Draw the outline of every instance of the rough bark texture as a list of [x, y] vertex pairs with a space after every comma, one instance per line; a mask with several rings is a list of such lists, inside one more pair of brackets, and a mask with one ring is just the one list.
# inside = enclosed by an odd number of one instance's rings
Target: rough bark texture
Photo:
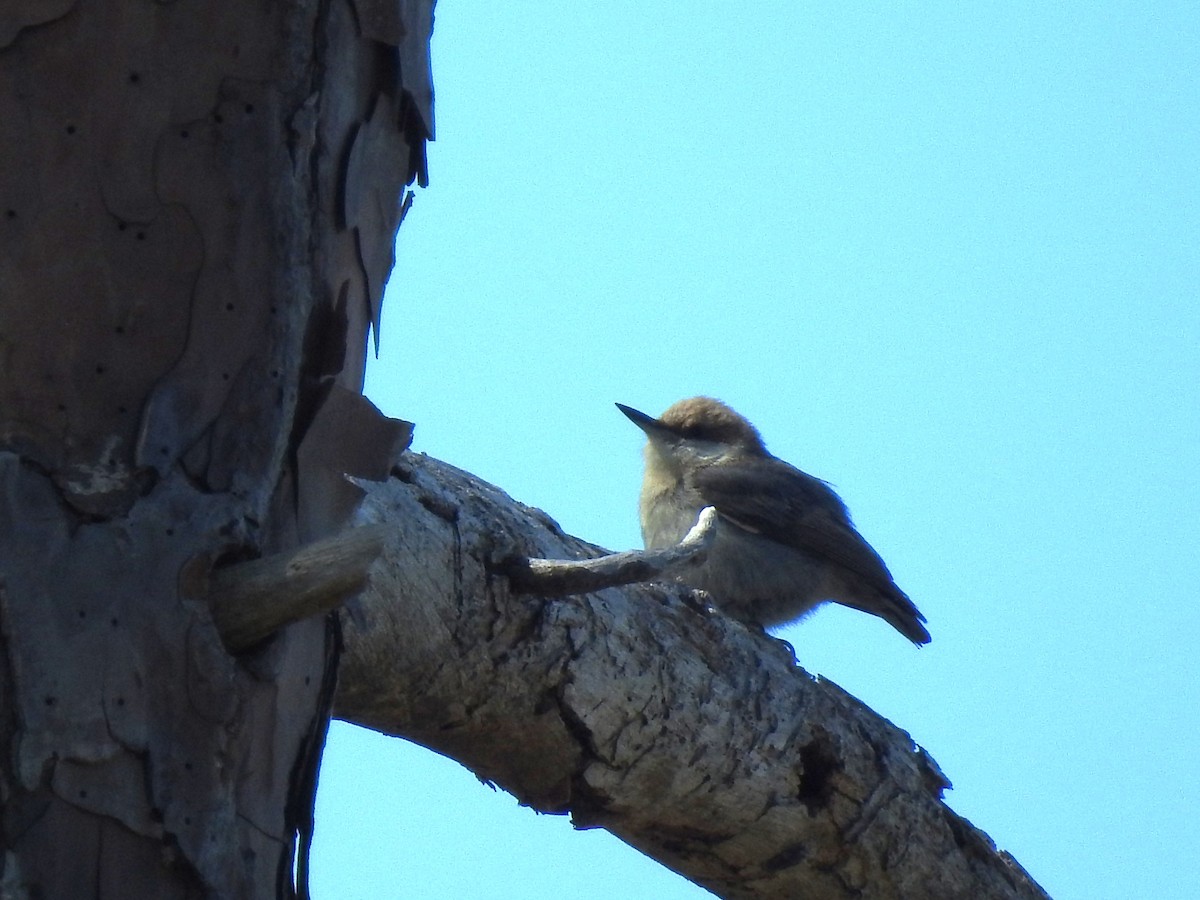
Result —
[[208, 573], [221, 560], [252, 557], [322, 536], [344, 525], [359, 497], [342, 472], [378, 478], [409, 435], [403, 424], [384, 420], [359, 395], [369, 326], [376, 327], [405, 183], [424, 179], [424, 141], [432, 134], [428, 50], [433, 1], [327, 0], [157, 3], [146, 0], [11, 0], [0, 7], [0, 681], [0, 894], [7, 898], [290, 896], [297, 855], [301, 874], [338, 647], [337, 629], [321, 617], [292, 627], [238, 660], [221, 645], [206, 604]]
[[235, 653], [247, 651], [286, 626], [340, 607], [349, 597], [360, 593], [365, 586], [368, 572], [382, 550], [385, 525], [354, 528], [287, 552], [225, 566], [214, 572], [207, 601], [215, 625], [226, 647]]
[[908, 735], [829, 682], [814, 679], [797, 666], [787, 645], [706, 608], [686, 589], [649, 585], [550, 600], [511, 592], [512, 557], [582, 558], [602, 551], [566, 535], [543, 514], [515, 503], [496, 488], [430, 458], [407, 455], [388, 482], [371, 486], [361, 517], [395, 527], [364, 595], [350, 603], [345, 617], [346, 649], [334, 711], [338, 717], [418, 742], [461, 762], [541, 812], [569, 813], [578, 827], [602, 827], [723, 898], [758, 898], [958, 900], [962, 898], [1045, 898], [1044, 894], [1014, 860], [940, 800], [947, 783], [934, 762]]

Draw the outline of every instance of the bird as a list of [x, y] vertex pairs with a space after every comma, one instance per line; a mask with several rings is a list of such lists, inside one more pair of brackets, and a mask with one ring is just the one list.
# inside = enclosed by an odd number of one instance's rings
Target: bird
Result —
[[676, 545], [696, 522], [701, 509], [711, 506], [717, 511], [716, 535], [706, 555], [678, 572], [677, 580], [707, 593], [717, 608], [743, 622], [767, 628], [797, 620], [828, 600], [881, 618], [919, 647], [931, 641], [923, 615], [897, 584], [881, 558], [854, 527], [846, 506], [830, 485], [771, 455], [752, 422], [719, 400], [702, 396], [677, 401], [657, 419], [621, 403], [615, 405], [646, 434], [644, 477], [638, 504], [644, 547], [654, 549]]

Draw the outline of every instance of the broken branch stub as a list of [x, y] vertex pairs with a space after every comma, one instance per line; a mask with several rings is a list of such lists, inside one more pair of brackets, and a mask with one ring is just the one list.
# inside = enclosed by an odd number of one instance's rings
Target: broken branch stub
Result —
[[209, 595], [212, 616], [224, 643], [233, 652], [241, 652], [255, 645], [286, 625], [332, 610], [363, 589], [369, 569], [382, 551], [386, 526], [370, 525], [348, 530], [290, 551], [221, 568], [213, 572]]

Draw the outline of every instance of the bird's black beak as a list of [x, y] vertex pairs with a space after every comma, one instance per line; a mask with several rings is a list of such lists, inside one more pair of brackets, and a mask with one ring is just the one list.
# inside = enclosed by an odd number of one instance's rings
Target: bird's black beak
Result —
[[638, 410], [620, 403], [616, 403], [617, 408], [636, 425], [649, 437], [658, 438], [663, 440], [672, 439], [677, 437], [668, 426], [664, 425], [661, 421]]

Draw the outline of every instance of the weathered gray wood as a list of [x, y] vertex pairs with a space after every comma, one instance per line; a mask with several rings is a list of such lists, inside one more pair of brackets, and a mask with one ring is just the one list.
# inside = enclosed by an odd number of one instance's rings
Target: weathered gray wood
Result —
[[707, 507], [701, 511], [696, 523], [676, 546], [651, 550], [631, 550], [583, 560], [529, 559], [522, 556], [512, 560], [503, 569], [514, 592], [535, 594], [544, 597], [593, 592], [601, 589], [668, 577], [671, 570], [695, 560], [708, 550], [715, 538], [717, 515], [715, 508]]
[[364, 587], [369, 569], [382, 550], [385, 526], [368, 526], [352, 529], [290, 551], [221, 568], [214, 572], [208, 598], [215, 626], [226, 646], [234, 653], [247, 650], [286, 626], [332, 610]]
[[545, 599], [513, 591], [506, 576], [514, 557], [583, 559], [604, 551], [567, 536], [544, 514], [517, 504], [493, 486], [427, 457], [408, 455], [387, 484], [369, 485], [362, 518], [393, 527], [365, 593], [347, 605], [346, 647], [334, 709], [338, 717], [424, 744], [459, 761], [541, 812], [569, 814], [578, 827], [602, 827], [723, 898], [758, 898], [958, 900], [963, 897], [1044, 900], [1045, 895], [1012, 858], [941, 801], [947, 782], [933, 760], [905, 733], [832, 684], [812, 677], [797, 665], [787, 645], [704, 606], [692, 593], [676, 586], [642, 585], [578, 596]]

